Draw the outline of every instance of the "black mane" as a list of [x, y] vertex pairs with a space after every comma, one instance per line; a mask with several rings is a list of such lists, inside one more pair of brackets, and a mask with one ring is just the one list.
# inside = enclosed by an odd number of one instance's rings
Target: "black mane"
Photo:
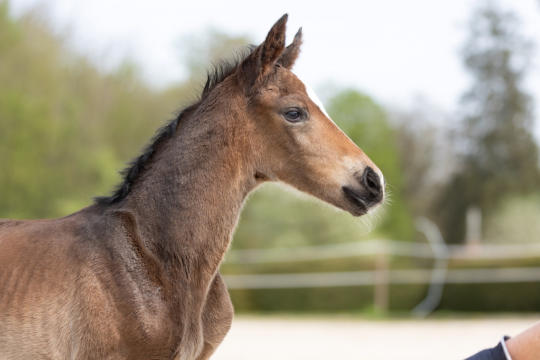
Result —
[[143, 150], [141, 154], [130, 162], [126, 168], [121, 171], [122, 181], [115, 189], [111, 195], [94, 198], [95, 203], [102, 205], [109, 205], [117, 203], [124, 199], [129, 193], [133, 185], [145, 168], [147, 164], [151, 161], [158, 148], [166, 141], [172, 137], [183, 117], [199, 106], [199, 105], [217, 85], [230, 75], [235, 72], [240, 63], [244, 61], [254, 50], [255, 46], [250, 46], [238, 54], [234, 60], [225, 60], [215, 64], [207, 74], [207, 79], [199, 100], [193, 104], [180, 111], [177, 117], [158, 130], [148, 145]]

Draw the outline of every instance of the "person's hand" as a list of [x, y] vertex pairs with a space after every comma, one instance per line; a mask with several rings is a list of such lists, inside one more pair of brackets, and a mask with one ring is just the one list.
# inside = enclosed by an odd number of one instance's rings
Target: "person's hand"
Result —
[[540, 321], [516, 336], [506, 340], [506, 346], [512, 360], [538, 360], [540, 357]]

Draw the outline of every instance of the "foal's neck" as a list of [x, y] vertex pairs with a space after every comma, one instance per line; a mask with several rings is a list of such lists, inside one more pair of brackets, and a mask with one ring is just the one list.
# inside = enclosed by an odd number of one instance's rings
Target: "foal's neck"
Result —
[[249, 154], [253, 153], [242, 125], [242, 114], [240, 100], [222, 100], [216, 97], [209, 96], [198, 108], [181, 120], [175, 134], [160, 150], [126, 200], [126, 207], [136, 215], [143, 241], [167, 270], [176, 270], [203, 283], [210, 280], [217, 270], [229, 243], [246, 195], [256, 186]]

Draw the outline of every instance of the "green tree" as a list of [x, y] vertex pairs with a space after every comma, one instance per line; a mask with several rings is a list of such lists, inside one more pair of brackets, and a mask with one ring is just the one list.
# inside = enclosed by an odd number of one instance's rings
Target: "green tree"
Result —
[[346, 132], [356, 144], [360, 146], [363, 150], [383, 172], [389, 192], [390, 199], [383, 210], [385, 215], [380, 226], [381, 231], [396, 239], [411, 239], [413, 235], [413, 229], [412, 220], [403, 196], [404, 188], [404, 183], [397, 143], [396, 135], [388, 120], [387, 115], [381, 106], [377, 105], [371, 98], [354, 90], [346, 90], [341, 92], [330, 101], [329, 112], [338, 125]]
[[487, 217], [495, 209], [503, 198], [513, 194], [526, 193], [535, 189], [539, 185], [538, 148], [532, 136], [533, 121], [532, 100], [523, 87], [523, 80], [527, 73], [531, 46], [529, 41], [518, 32], [519, 23], [515, 14], [510, 11], [500, 9], [494, 2], [484, 2], [473, 14], [470, 22], [469, 37], [463, 49], [463, 61], [473, 80], [472, 86], [464, 95], [462, 100], [463, 116], [460, 131], [460, 141], [455, 144], [460, 151], [461, 167], [453, 177], [437, 203], [446, 237], [449, 242], [461, 242], [464, 236], [464, 215], [468, 207], [473, 206], [479, 207]]
[[116, 174], [122, 163], [132, 157], [162, 121], [168, 118], [175, 106], [159, 92], [149, 89], [137, 76], [133, 66], [125, 65], [109, 73], [100, 72], [84, 58], [73, 52], [36, 13], [29, 13], [16, 19], [10, 17], [8, 3], [3, 1], [0, 5], [0, 103], [0, 217], [32, 218], [66, 215], [90, 203], [93, 196], [108, 191], [118, 179]]
[[410, 109], [394, 109], [390, 115], [391, 123], [396, 135], [396, 142], [400, 159], [400, 170], [403, 181], [403, 197], [408, 209], [414, 217], [431, 217], [433, 200], [441, 190], [441, 186], [453, 171], [453, 163], [451, 142], [447, 129], [440, 125], [446, 122], [447, 116], [436, 107], [424, 100], [420, 99]]

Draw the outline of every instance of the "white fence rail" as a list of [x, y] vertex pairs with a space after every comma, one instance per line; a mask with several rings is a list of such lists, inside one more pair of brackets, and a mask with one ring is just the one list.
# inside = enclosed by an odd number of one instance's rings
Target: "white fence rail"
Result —
[[[422, 258], [435, 258], [434, 253], [431, 246], [427, 243], [416, 243], [382, 239], [377, 239], [358, 242], [345, 243], [341, 244], [290, 248], [235, 250], [229, 252], [226, 258], [226, 263], [246, 264], [292, 262], [310, 261], [339, 258], [371, 256], [383, 254], [389, 255]], [[474, 260], [535, 258], [540, 257], [540, 242], [531, 244], [489, 244], [470, 247], [462, 245], [447, 245], [448, 259]]]
[[[430, 284], [426, 298], [413, 310], [416, 315], [425, 316], [439, 304], [445, 283], [469, 284], [474, 283], [495, 283], [540, 282], [540, 267], [520, 267], [447, 269], [448, 260], [494, 260], [540, 258], [540, 243], [518, 244], [487, 244], [470, 246], [445, 244], [436, 226], [425, 219], [418, 219], [417, 228], [426, 235], [428, 243], [414, 243], [383, 239], [379, 239], [341, 244], [277, 249], [255, 249], [230, 251], [226, 259], [227, 263], [238, 264], [287, 263], [358, 257], [375, 257], [375, 269], [371, 271], [361, 271], [308, 273], [224, 275], [228, 288], [235, 289], [265, 289], [288, 288], [329, 287], [358, 286], [374, 286], [374, 305], [384, 311], [388, 307], [389, 284]], [[433, 269], [390, 269], [389, 257], [407, 257], [433, 259]]]
[[[226, 275], [225, 279], [229, 288], [236, 289], [292, 288], [323, 287], [362, 286], [376, 285], [378, 281], [377, 271], [355, 271], [353, 272], [296, 273], [243, 275]], [[502, 283], [525, 282], [540, 282], [540, 267], [522, 267], [517, 268], [495, 268], [459, 269], [448, 270], [444, 283], [456, 283], [460, 284], [473, 283]], [[388, 276], [388, 284], [423, 284], [430, 283], [432, 274], [431, 270], [425, 269], [408, 269], [404, 270], [390, 270]]]

